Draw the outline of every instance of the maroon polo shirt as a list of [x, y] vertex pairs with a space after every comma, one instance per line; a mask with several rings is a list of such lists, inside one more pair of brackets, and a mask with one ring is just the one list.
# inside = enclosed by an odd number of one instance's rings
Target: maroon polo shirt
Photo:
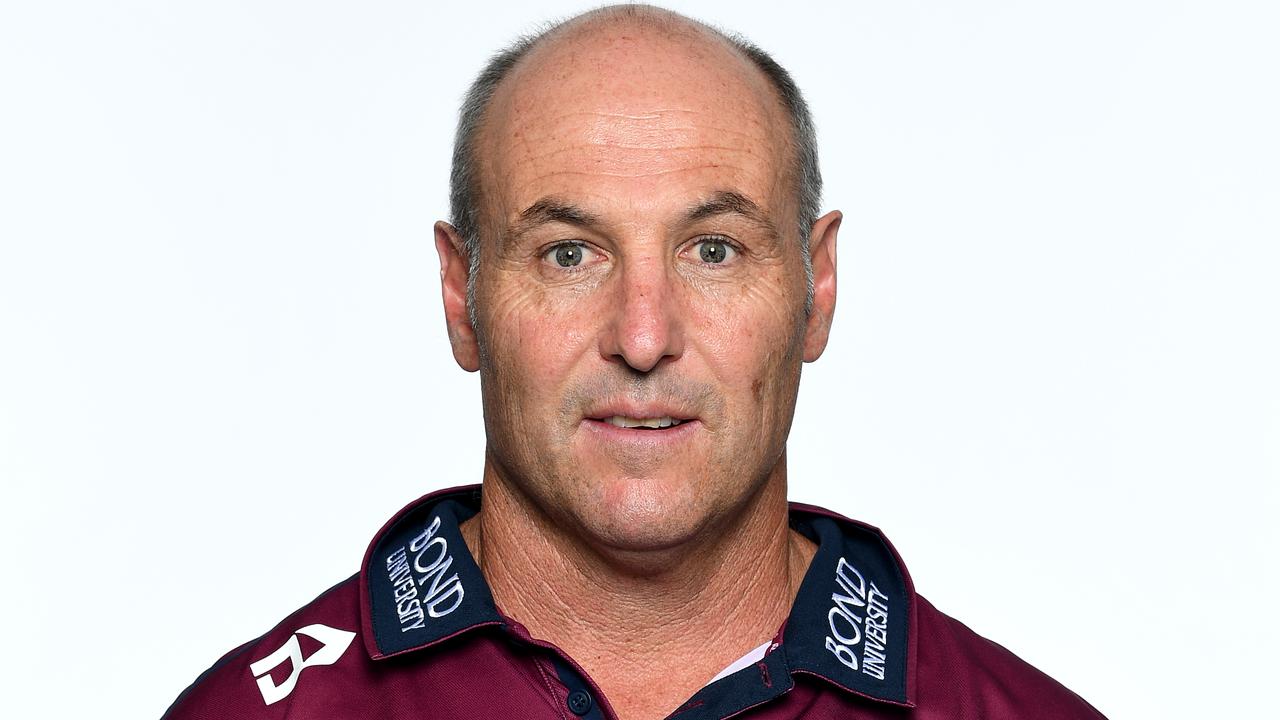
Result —
[[[228, 653], [183, 692], [164, 716], [167, 720], [282, 719], [304, 720], [374, 718], [389, 720], [475, 718], [562, 720], [615, 718], [606, 697], [575, 661], [552, 644], [531, 637], [521, 624], [501, 613], [458, 528], [480, 509], [479, 485], [434, 492], [410, 505], [390, 520], [372, 541], [360, 572], [322, 594], [261, 637]], [[998, 645], [979, 636], [917, 595], [896, 551], [877, 529], [816, 507], [792, 503], [790, 525], [818, 546], [786, 623], [763, 658], [702, 688], [670, 716], [681, 720], [866, 718], [925, 719], [1102, 718], [1101, 714], [1076, 695]]]

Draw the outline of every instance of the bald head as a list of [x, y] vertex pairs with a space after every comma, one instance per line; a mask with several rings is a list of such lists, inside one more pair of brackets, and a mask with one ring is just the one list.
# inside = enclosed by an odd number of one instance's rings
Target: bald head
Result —
[[[804, 102], [787, 72], [754, 45], [672, 12], [648, 6], [627, 5], [603, 8], [579, 15], [519, 41], [494, 57], [473, 84], [463, 105], [455, 145], [451, 187], [451, 217], [467, 249], [473, 272], [479, 269], [481, 238], [500, 233], [505, 219], [518, 210], [500, 187], [517, 167], [533, 180], [580, 168], [606, 176], [637, 177], [680, 169], [697, 172], [697, 165], [731, 179], [735, 172], [773, 173], [769, 178], [752, 178], [753, 183], [781, 185], [788, 202], [778, 225], [785, 236], [797, 238], [807, 256], [808, 231], [817, 215], [820, 184], [812, 125]], [[712, 140], [723, 145], [720, 153], [692, 152]], [[709, 137], [709, 125], [729, 126], [730, 133]], [[656, 154], [669, 161], [674, 153], [676, 163], [654, 163]], [[761, 153], [772, 156], [768, 163], [757, 162]], [[687, 165], [680, 165], [680, 153], [687, 155]]]

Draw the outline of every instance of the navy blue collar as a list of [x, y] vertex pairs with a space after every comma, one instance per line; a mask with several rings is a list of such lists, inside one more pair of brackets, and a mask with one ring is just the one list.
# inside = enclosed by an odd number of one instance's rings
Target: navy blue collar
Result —
[[[811, 675], [852, 693], [896, 705], [913, 706], [915, 595], [911, 580], [896, 552], [878, 530], [818, 507], [790, 503], [790, 525], [818, 546], [783, 630], [780, 645], [756, 664], [702, 688], [684, 707], [700, 709], [695, 715], [722, 716], [767, 700], [792, 688], [795, 674]], [[405, 507], [380, 530], [368, 549], [359, 578], [365, 647], [374, 660], [425, 649], [462, 633], [488, 626], [510, 627], [511, 622], [499, 613], [488, 585], [463, 540], [459, 526], [480, 511], [481, 487], [474, 485], [434, 492]]]

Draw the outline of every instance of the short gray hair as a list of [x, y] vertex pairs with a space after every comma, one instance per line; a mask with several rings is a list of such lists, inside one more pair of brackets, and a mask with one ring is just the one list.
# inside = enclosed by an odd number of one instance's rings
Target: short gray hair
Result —
[[450, 213], [468, 256], [467, 306], [472, 326], [477, 328], [474, 289], [481, 256], [482, 195], [479, 183], [476, 142], [489, 104], [496, 90], [513, 69], [533, 48], [558, 31], [581, 20], [596, 17], [620, 17], [636, 22], [652, 22], [675, 19], [712, 33], [749, 60], [771, 83], [787, 113], [791, 132], [790, 140], [798, 204], [797, 227], [804, 263], [806, 283], [805, 315], [811, 311], [814, 292], [814, 280], [809, 250], [810, 230], [817, 218], [820, 207], [822, 179], [820, 173], [815, 128], [806, 102], [790, 74], [765, 51], [745, 38], [665, 10], [645, 5], [620, 5], [593, 10], [548, 26], [534, 34], [523, 36], [491, 57], [467, 91], [460, 109], [453, 150], [450, 180]]

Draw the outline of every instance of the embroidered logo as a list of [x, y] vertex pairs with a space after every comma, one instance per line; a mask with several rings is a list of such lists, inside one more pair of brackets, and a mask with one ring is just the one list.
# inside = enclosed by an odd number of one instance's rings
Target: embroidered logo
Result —
[[442, 618], [457, 609], [465, 596], [465, 591], [457, 573], [449, 573], [453, 560], [446, 538], [438, 534], [442, 521], [437, 515], [428, 526], [405, 547], [400, 547], [386, 557], [387, 574], [392, 586], [393, 599], [402, 632], [424, 628], [427, 617]]
[[874, 582], [868, 582], [858, 570], [841, 557], [837, 564], [835, 578], [838, 590], [831, 595], [834, 605], [828, 612], [830, 634], [826, 637], [824, 646], [845, 666], [879, 680], [884, 680], [889, 617], [888, 596], [880, 590]]
[[[265, 703], [270, 705], [283, 699], [291, 694], [303, 669], [316, 666], [332, 665], [343, 655], [355, 637], [355, 633], [337, 629], [321, 624], [313, 624], [299, 629], [277, 650], [250, 665], [250, 670], [256, 681]], [[304, 659], [298, 635], [304, 635], [321, 643], [321, 647]], [[287, 661], [290, 661], [290, 674], [277, 686], [269, 673]]]

